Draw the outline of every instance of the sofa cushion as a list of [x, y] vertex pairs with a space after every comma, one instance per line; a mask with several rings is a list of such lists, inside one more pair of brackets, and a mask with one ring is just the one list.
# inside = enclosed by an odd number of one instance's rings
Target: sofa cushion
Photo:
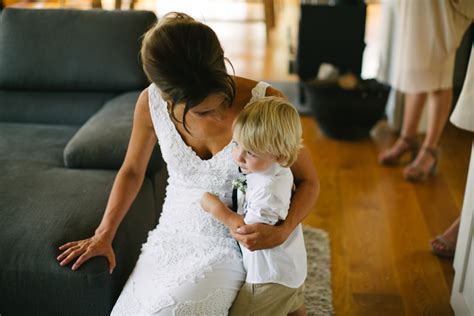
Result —
[[[78, 128], [70, 126], [32, 124], [4, 123], [0, 123], [0, 165], [4, 165], [10, 161], [29, 161], [41, 164], [46, 164], [50, 166], [63, 167], [64, 165], [62, 157], [62, 152], [66, 143], [76, 132]], [[0, 181], [2, 187], [17, 180], [14, 177], [5, 182]]]
[[0, 89], [17, 89], [71, 91], [125, 91], [141, 89], [148, 85], [139, 60], [139, 53], [142, 35], [156, 20], [154, 13], [149, 11], [125, 11], [50, 9], [39, 10], [29, 9], [6, 8], [2, 13], [0, 29]]
[[[71, 265], [61, 268], [55, 258], [60, 254], [58, 247], [66, 242], [90, 237], [99, 224], [104, 211], [116, 172], [103, 170], [76, 170], [60, 168], [31, 161], [24, 160], [0, 165], [0, 183], [7, 185], [2, 188], [0, 229], [2, 237], [0, 241], [0, 309], [4, 315], [108, 315], [138, 257], [141, 245], [146, 240], [147, 232], [155, 226], [157, 217], [151, 181], [146, 178], [138, 195], [122, 223], [114, 241], [114, 250], [116, 255], [117, 267], [112, 275], [109, 274], [106, 260], [102, 257], [93, 258], [76, 271], [71, 271]], [[96, 306], [89, 304], [100, 300], [105, 308], [101, 310]]]
[[[70, 140], [64, 150], [64, 162], [67, 167], [72, 168], [113, 169], [119, 169], [123, 162], [127, 149], [131, 133], [132, 127], [135, 104], [140, 92], [131, 92], [122, 95], [110, 101], [97, 113], [86, 122]], [[148, 173], [156, 173], [163, 165], [162, 160], [158, 145], [156, 145], [148, 166]]]
[[0, 123], [0, 298], [0, 310], [2, 315], [108, 315], [138, 257], [141, 245], [146, 239], [147, 234], [156, 224], [158, 215], [150, 178], [146, 177], [138, 195], [118, 230], [113, 246], [116, 256], [117, 266], [113, 274], [109, 275], [106, 259], [102, 257], [93, 258], [75, 272], [70, 270], [71, 265], [61, 268], [56, 259], [59, 254], [58, 246], [68, 241], [86, 238], [93, 234], [102, 217], [116, 172], [105, 170], [73, 170], [62, 167], [62, 153], [65, 145], [74, 132], [74, 128], [63, 126]]

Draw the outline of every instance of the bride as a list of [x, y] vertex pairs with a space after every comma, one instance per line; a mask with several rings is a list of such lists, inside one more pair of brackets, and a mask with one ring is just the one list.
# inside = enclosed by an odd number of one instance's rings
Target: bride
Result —
[[102, 221], [91, 238], [67, 243], [60, 247], [62, 254], [57, 258], [61, 265], [66, 265], [75, 260], [72, 269], [76, 269], [93, 256], [107, 256], [111, 274], [116, 264], [112, 244], [116, 231], [140, 189], [151, 154], [157, 140], [167, 167], [169, 176], [165, 199], [159, 223], [149, 234], [135, 267], [124, 287], [112, 311], [112, 315], [226, 315], [245, 278], [240, 251], [235, 238], [251, 250], [270, 248], [281, 244], [301, 221], [308, 215], [320, 191], [316, 173], [306, 150], [302, 150], [292, 169], [297, 187], [287, 219], [281, 226], [258, 224], [244, 226], [237, 232], [231, 232], [199, 207], [199, 201], [204, 192], [214, 192], [229, 205], [231, 200], [231, 183], [239, 174], [232, 160], [232, 122], [247, 103], [266, 95], [282, 95], [267, 84], [229, 75], [226, 70], [224, 53], [214, 31], [207, 26], [182, 13], [170, 13], [146, 33], [142, 45], [141, 56], [145, 72], [152, 84], [140, 94], [136, 107], [131, 138], [125, 160], [116, 177]]

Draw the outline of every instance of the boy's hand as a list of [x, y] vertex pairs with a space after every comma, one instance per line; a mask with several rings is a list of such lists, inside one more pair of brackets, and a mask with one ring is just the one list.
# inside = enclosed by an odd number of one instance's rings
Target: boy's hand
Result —
[[200, 203], [204, 211], [211, 213], [213, 213], [213, 210], [220, 206], [222, 203], [217, 196], [212, 194], [208, 192], [205, 192], [203, 196]]
[[201, 199], [200, 204], [204, 211], [208, 212], [216, 219], [226, 226], [230, 231], [234, 231], [241, 226], [245, 224], [242, 216], [235, 213], [229, 208], [216, 196], [206, 191]]

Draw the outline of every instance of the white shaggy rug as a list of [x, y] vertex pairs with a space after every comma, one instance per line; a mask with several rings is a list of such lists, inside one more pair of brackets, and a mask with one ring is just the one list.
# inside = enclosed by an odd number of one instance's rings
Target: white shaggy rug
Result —
[[333, 315], [331, 281], [331, 263], [329, 241], [328, 235], [325, 231], [307, 226], [303, 226], [303, 230], [308, 260], [308, 273], [305, 285], [305, 304], [309, 316], [323, 316]]

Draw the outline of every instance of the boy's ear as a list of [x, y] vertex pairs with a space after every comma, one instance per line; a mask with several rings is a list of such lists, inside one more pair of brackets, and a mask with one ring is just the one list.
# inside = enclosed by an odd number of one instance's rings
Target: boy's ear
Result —
[[285, 164], [287, 161], [288, 160], [284, 158], [286, 157], [280, 156], [278, 156], [276, 160], [279, 164]]

